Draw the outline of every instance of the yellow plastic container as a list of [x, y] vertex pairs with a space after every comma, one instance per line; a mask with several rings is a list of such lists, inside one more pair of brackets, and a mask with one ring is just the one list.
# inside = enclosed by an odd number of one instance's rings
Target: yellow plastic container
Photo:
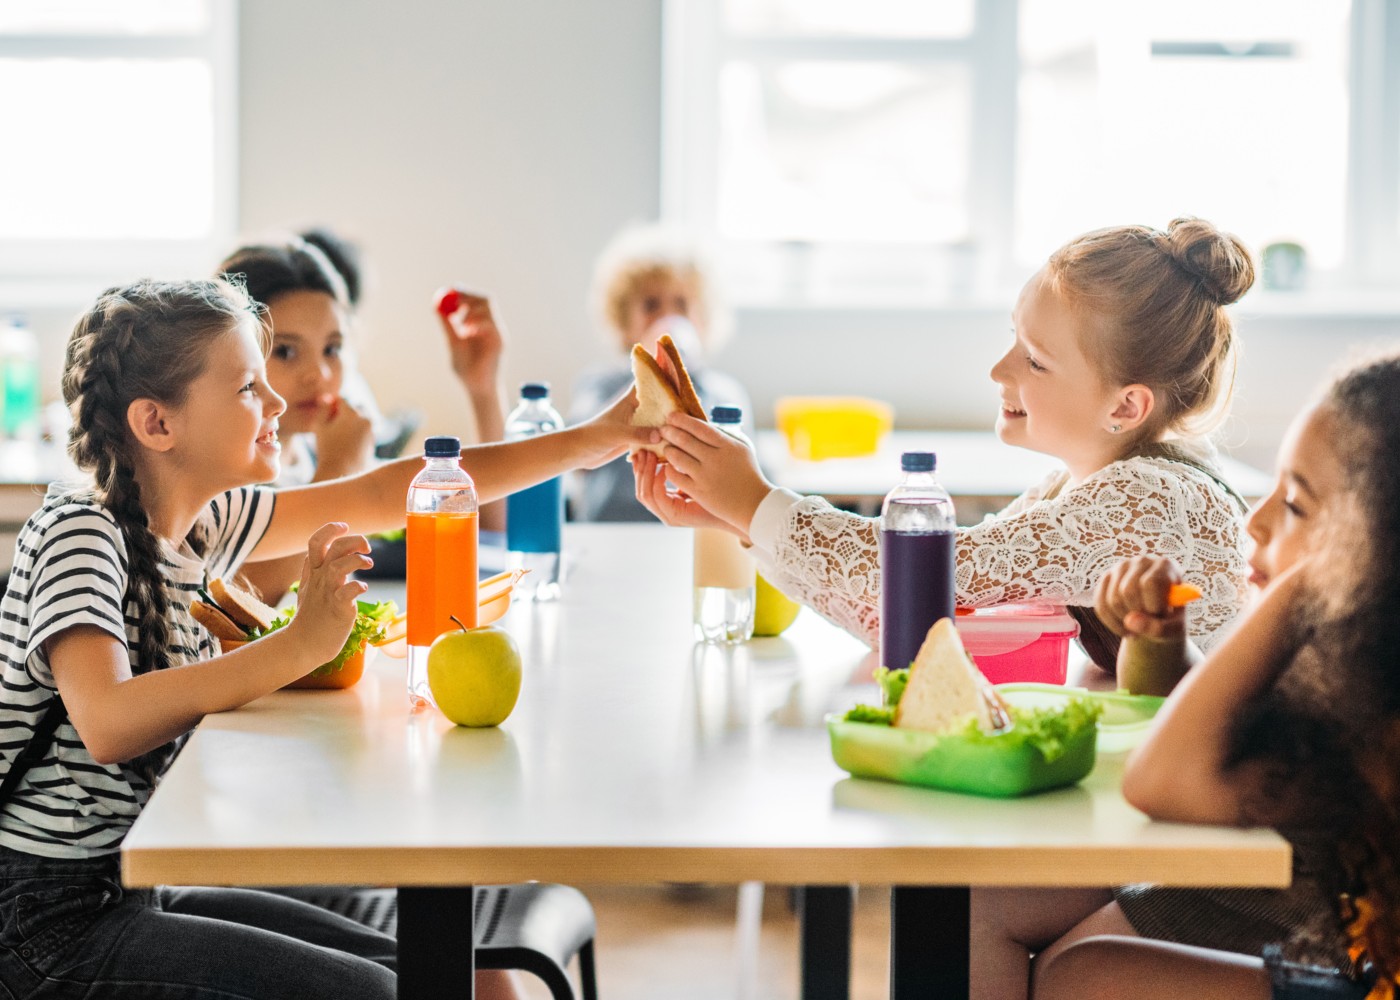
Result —
[[781, 397], [775, 404], [776, 424], [786, 438], [791, 454], [798, 459], [816, 461], [833, 458], [857, 457], [876, 453], [881, 437], [893, 426], [893, 409], [889, 404], [876, 400], [858, 397]]

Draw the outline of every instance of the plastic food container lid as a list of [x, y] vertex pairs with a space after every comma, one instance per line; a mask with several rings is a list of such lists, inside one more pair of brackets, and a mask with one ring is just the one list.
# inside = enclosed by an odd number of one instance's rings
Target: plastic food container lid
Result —
[[976, 610], [971, 614], [958, 615], [954, 622], [971, 655], [994, 655], [1015, 651], [1043, 638], [1068, 639], [1079, 635], [1078, 622], [1060, 605], [1004, 605]]
[[1082, 697], [1098, 703], [1104, 711], [1098, 722], [1098, 751], [1102, 753], [1124, 752], [1135, 746], [1147, 732], [1165, 699], [1159, 696], [1135, 695], [1122, 691], [1089, 691], [1084, 689], [1050, 684], [1013, 682], [995, 686], [998, 691], [1022, 704], [1057, 705], [1072, 697]]

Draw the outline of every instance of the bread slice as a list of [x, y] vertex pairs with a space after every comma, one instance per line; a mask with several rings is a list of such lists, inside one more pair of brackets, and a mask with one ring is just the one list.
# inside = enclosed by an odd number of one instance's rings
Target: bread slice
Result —
[[911, 667], [907, 685], [896, 709], [893, 723], [897, 727], [944, 733], [958, 728], [971, 716], [976, 718], [985, 732], [993, 729], [990, 711], [980, 690], [988, 682], [965, 652], [952, 620], [945, 618], [939, 620], [929, 631]]
[[260, 632], [266, 630], [278, 615], [277, 611], [263, 602], [255, 595], [231, 582], [218, 578], [209, 582], [209, 593], [222, 611], [244, 630], [254, 629]]
[[[671, 412], [683, 412], [703, 420], [707, 418], [677, 349], [668, 334], [659, 339], [658, 353], [655, 358], [640, 345], [634, 345], [631, 356], [632, 368], [637, 389], [638, 407], [631, 419], [632, 425], [642, 427], [664, 427]], [[664, 443], [638, 445], [641, 450], [651, 451], [661, 457], [664, 451]]]
[[670, 377], [682, 408], [689, 415], [701, 420], [707, 420], [706, 412], [685, 366], [678, 349], [669, 334], [664, 334], [659, 338], [657, 359], [661, 368]]
[[233, 619], [218, 607], [199, 600], [193, 600], [189, 608], [193, 616], [211, 635], [220, 640], [221, 644], [231, 641], [245, 640], [247, 636], [246, 630], [238, 625]]

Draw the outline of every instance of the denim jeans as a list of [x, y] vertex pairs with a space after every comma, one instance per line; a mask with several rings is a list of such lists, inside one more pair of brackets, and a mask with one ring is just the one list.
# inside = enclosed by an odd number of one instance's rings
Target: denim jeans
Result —
[[156, 1000], [314, 1000], [336, 998], [394, 998], [396, 991], [396, 941], [357, 922], [304, 902], [254, 890], [164, 887], [153, 890], [132, 890], [121, 887], [118, 856], [76, 860], [49, 859], [0, 848], [0, 999], [66, 1000], [93, 997]]

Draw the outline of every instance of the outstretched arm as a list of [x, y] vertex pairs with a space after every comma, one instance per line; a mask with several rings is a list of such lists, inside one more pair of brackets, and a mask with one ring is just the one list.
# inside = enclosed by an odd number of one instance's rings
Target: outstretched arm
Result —
[[[630, 392], [589, 421], [564, 430], [517, 441], [470, 447], [462, 450], [462, 465], [473, 478], [480, 503], [486, 504], [578, 467], [594, 468], [624, 453], [631, 446], [651, 441], [653, 431], [630, 426], [629, 420], [637, 402]], [[250, 558], [260, 560], [289, 554], [304, 546], [306, 537], [330, 515], [347, 523], [352, 530], [365, 534], [402, 528], [406, 523], [406, 495], [411, 481], [423, 465], [419, 457], [408, 457], [384, 464], [355, 477], [279, 491], [274, 512], [266, 533]]]

